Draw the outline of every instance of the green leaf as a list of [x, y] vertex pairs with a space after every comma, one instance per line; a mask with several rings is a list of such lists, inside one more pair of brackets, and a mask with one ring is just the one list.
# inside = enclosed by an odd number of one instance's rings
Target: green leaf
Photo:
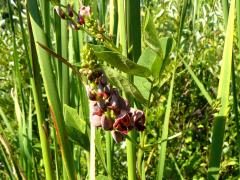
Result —
[[[149, 47], [148, 46], [142, 53], [138, 61], [138, 64], [150, 69], [151, 69], [154, 79], [156, 76], [156, 74], [159, 74], [161, 67], [155, 67], [153, 66], [155, 62], [160, 62], [161, 60], [158, 54], [153, 50]], [[138, 76], [134, 77], [134, 83], [138, 88], [140, 92], [146, 100], [147, 98], [148, 100], [151, 89], [151, 84], [147, 79], [142, 77], [136, 77]], [[158, 75], [157, 76], [158, 78]]]
[[138, 61], [138, 64], [143, 66], [147, 68], [152, 70], [153, 67], [152, 67], [154, 63], [157, 59], [161, 59], [160, 58], [156, 52], [151, 49], [152, 48], [147, 47], [142, 53]]
[[104, 49], [104, 47], [102, 46], [96, 46], [92, 45], [93, 48], [97, 57], [99, 58], [99, 60], [106, 62], [112, 66], [120, 70], [121, 71], [131, 75], [134, 75], [144, 77], [148, 77], [151, 75], [151, 71], [147, 68], [139, 65], [135, 63], [119, 53]]
[[90, 144], [88, 136], [86, 134], [86, 122], [79, 117], [77, 110], [65, 104], [64, 107], [64, 117], [68, 134], [71, 140], [72, 140], [78, 144], [86, 150], [89, 151]]
[[133, 84], [125, 77], [120, 73], [117, 71], [113, 69], [108, 67], [104, 67], [105, 72], [110, 82], [110, 83], [119, 88], [123, 91], [128, 95], [133, 97], [139, 102], [145, 104], [146, 102], [146, 100], [135, 85]]

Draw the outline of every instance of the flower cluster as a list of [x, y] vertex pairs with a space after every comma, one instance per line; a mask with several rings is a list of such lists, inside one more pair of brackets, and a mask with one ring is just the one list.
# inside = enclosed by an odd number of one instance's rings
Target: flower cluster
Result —
[[91, 10], [89, 6], [82, 6], [79, 10], [76, 16], [77, 17], [74, 17], [75, 13], [74, 14], [73, 6], [69, 4], [68, 3], [66, 12], [59, 6], [55, 6], [54, 8], [56, 13], [63, 19], [67, 19], [69, 20], [69, 24], [72, 28], [76, 30], [80, 29], [80, 26], [84, 25], [90, 16], [91, 14]]
[[99, 40], [103, 42], [106, 37], [104, 36], [105, 30], [103, 26], [99, 26], [97, 21], [92, 18], [91, 8], [88, 6], [83, 6], [79, 9], [78, 13], [75, 13], [72, 5], [68, 4], [67, 7], [68, 8], [64, 11], [60, 6], [55, 6], [54, 8], [57, 14], [63, 19], [64, 19], [68, 20], [69, 24], [73, 29], [78, 30], [84, 25], [85, 27], [85, 31], [87, 31], [91, 36], [95, 37]]
[[123, 139], [123, 135], [126, 135], [130, 130], [135, 129], [142, 132], [145, 128], [144, 124], [145, 122], [145, 116], [143, 111], [137, 109], [131, 108], [126, 100], [121, 97], [118, 90], [110, 85], [104, 72], [97, 64], [96, 59], [94, 62], [94, 55], [91, 55], [91, 48], [88, 47], [87, 49], [84, 49], [83, 54], [84, 58], [82, 67], [80, 71], [88, 77], [88, 85], [86, 86], [87, 92], [90, 102], [90, 123], [96, 127], [101, 127], [107, 131], [111, 131], [113, 137], [116, 142], [121, 142]]

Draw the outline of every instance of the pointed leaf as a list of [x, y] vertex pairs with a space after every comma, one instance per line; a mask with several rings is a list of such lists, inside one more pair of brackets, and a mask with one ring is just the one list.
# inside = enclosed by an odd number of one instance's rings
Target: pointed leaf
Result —
[[64, 117], [68, 134], [71, 140], [75, 141], [77, 143], [86, 150], [89, 151], [90, 144], [88, 136], [86, 134], [86, 122], [79, 117], [77, 110], [65, 104], [64, 107]]
[[147, 68], [139, 65], [130, 60], [119, 53], [108, 50], [104, 50], [104, 46], [102, 49], [101, 46], [94, 46], [92, 45], [93, 48], [97, 57], [102, 61], [104, 61], [123, 72], [127, 73], [128, 74], [144, 77], [148, 77], [151, 75], [151, 71]]
[[111, 69], [113, 68], [104, 67], [105, 71], [106, 74], [110, 82], [110, 83], [119, 88], [123, 91], [128, 95], [132, 96], [133, 97], [139, 102], [145, 104], [146, 102], [146, 100], [135, 85], [133, 84], [125, 77], [120, 73], [115, 70]]

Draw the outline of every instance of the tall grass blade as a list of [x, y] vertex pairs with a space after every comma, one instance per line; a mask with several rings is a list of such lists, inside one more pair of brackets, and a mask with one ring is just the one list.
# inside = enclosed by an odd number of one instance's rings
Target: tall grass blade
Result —
[[218, 179], [219, 165], [220, 167], [222, 149], [225, 127], [225, 123], [228, 115], [229, 107], [229, 91], [231, 78], [232, 56], [233, 41], [234, 25], [234, 16], [235, 0], [232, 0], [231, 3], [229, 14], [228, 23], [226, 32], [226, 36], [224, 46], [223, 57], [221, 66], [220, 79], [218, 89], [218, 93], [217, 97], [220, 101], [220, 107], [219, 111], [215, 117], [213, 125], [212, 143], [211, 145], [209, 161], [208, 175], [208, 179]]
[[[30, 64], [32, 72], [32, 76], [30, 80], [31, 86], [32, 89], [34, 102], [36, 110], [38, 126], [39, 136], [40, 134], [40, 140], [43, 157], [44, 166], [45, 170], [45, 176], [47, 180], [49, 180], [53, 179], [53, 174], [52, 169], [53, 171], [51, 160], [50, 146], [48, 142], [48, 135], [47, 137], [45, 118], [43, 103], [42, 94], [41, 90], [42, 84], [40, 72], [39, 65], [37, 62], [37, 55], [36, 48], [34, 42], [31, 26], [29, 16], [28, 17], [28, 23], [30, 42], [30, 49], [31, 55], [30, 60]], [[28, 49], [24, 50], [27, 51], [27, 50]]]
[[[66, 169], [67, 175], [69, 179], [75, 179], [75, 172], [74, 168], [73, 157], [70, 146], [64, 123], [63, 116], [62, 108], [57, 90], [56, 82], [50, 60], [50, 55], [43, 49], [36, 44], [37, 53], [42, 74], [44, 85], [48, 99], [50, 107], [52, 117], [56, 131], [57, 136], [61, 151], [64, 165]], [[27, 1], [29, 10], [30, 18], [32, 26], [35, 42], [39, 42], [47, 46], [47, 38], [44, 32], [42, 22], [40, 18], [40, 15], [37, 3], [36, 1], [30, 1]]]
[[[162, 129], [162, 135], [161, 139], [163, 142], [163, 140], [168, 138], [169, 121], [170, 119], [171, 107], [173, 92], [174, 80], [175, 74], [175, 70], [174, 68], [173, 73], [170, 88], [167, 102], [165, 115], [164, 119], [164, 123]], [[167, 141], [166, 141], [161, 144], [161, 145], [159, 153], [160, 153], [159, 158], [158, 166], [157, 177], [156, 179], [158, 180], [162, 180], [163, 178], [164, 167], [165, 162], [166, 154]]]
[[[238, 116], [240, 114], [238, 113], [237, 96], [236, 98], [234, 94], [234, 101], [235, 105], [234, 103], [235, 115], [235, 119], [237, 127], [237, 135], [238, 133], [237, 140], [238, 152], [240, 152], [240, 128], [240, 124]], [[237, 30], [238, 46], [238, 50], [240, 50], [240, 0], [236, 0], [236, 7], [237, 23]], [[240, 153], [239, 153], [238, 158], [239, 160], [238, 164], [239, 162], [239, 176], [240, 174]], [[237, 89], [233, 87], [235, 90]], [[235, 85], [234, 81], [233, 84]], [[238, 59], [239, 61], [239, 58]]]

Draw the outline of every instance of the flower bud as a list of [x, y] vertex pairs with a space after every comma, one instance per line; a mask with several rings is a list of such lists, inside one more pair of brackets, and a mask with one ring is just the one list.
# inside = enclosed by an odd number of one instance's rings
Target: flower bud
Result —
[[113, 124], [112, 120], [108, 118], [104, 115], [102, 115], [101, 120], [101, 124], [103, 129], [107, 131], [108, 130], [112, 130], [113, 128]]
[[54, 8], [56, 13], [57, 13], [60, 18], [65, 19], [66, 17], [64, 12], [59, 6], [55, 6]]
[[131, 108], [130, 112], [132, 113], [132, 118], [134, 123], [134, 127], [139, 131], [143, 131], [145, 128], [144, 123], [145, 125], [145, 116], [144, 112], [140, 110], [136, 110], [132, 108]]
[[73, 9], [72, 5], [68, 4], [67, 6], [68, 12], [69, 17], [73, 17], [74, 13], [73, 15]]

